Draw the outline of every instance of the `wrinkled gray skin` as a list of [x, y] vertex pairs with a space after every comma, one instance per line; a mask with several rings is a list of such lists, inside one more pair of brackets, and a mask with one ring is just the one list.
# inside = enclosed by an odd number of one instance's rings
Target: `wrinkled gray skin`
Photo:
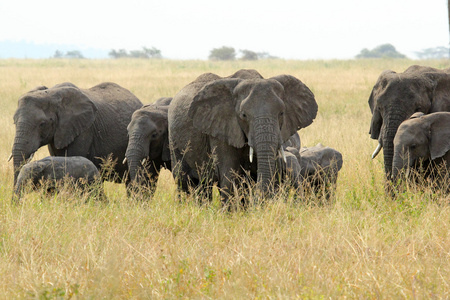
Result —
[[140, 185], [150, 185], [152, 191], [157, 180], [161, 168], [164, 167], [171, 170], [170, 153], [168, 139], [168, 120], [167, 116], [168, 110], [168, 106], [173, 98], [160, 98], [153, 104], [147, 105], [138, 110], [133, 113], [131, 121], [127, 128], [129, 137], [126, 158], [129, 170], [129, 175], [131, 181]]
[[[66, 178], [74, 180], [74, 184], [84, 192], [88, 192], [90, 187], [97, 181], [99, 180], [100, 174], [96, 166], [89, 160], [81, 156], [63, 157], [54, 157], [50, 156], [40, 160], [31, 162], [24, 165], [19, 172], [14, 189], [14, 195], [13, 199], [17, 201], [20, 200], [21, 194], [30, 182], [32, 183], [32, 187], [36, 189], [40, 187], [42, 180], [48, 184], [47, 188], [50, 190], [55, 188], [58, 182], [63, 182]], [[100, 194], [104, 194], [101, 186], [100, 186]]]
[[393, 156], [394, 154], [394, 146], [393, 141], [398, 128], [403, 121], [407, 119], [416, 112], [422, 112], [426, 114], [441, 111], [450, 111], [450, 74], [450, 69], [440, 70], [428, 67], [414, 65], [410, 67], [402, 73], [398, 73], [391, 71], [384, 71], [379, 77], [373, 88], [368, 102], [372, 113], [372, 119], [369, 133], [371, 138], [379, 141], [379, 146], [373, 155], [374, 158], [383, 147], [385, 173], [387, 178], [391, 178]]
[[[419, 166], [419, 160], [422, 159], [423, 167], [429, 166], [432, 168], [444, 162], [446, 163], [447, 173], [450, 167], [450, 113], [446, 112], [438, 112], [426, 115], [417, 114], [413, 115], [411, 119], [404, 121], [399, 127], [394, 139], [394, 149], [393, 168], [392, 172], [394, 180], [398, 179], [399, 173], [409, 173], [410, 169]], [[427, 170], [432, 173], [433, 170]]]
[[330, 195], [330, 189], [334, 188], [336, 184], [339, 172], [343, 164], [342, 154], [338, 151], [330, 147], [326, 147], [319, 143], [313, 147], [307, 147], [303, 148], [299, 151], [292, 147], [287, 147], [286, 151], [293, 155], [295, 159], [288, 159], [287, 168], [291, 170], [290, 176], [293, 180], [297, 180], [299, 183], [303, 183], [303, 187], [311, 190], [316, 193], [320, 193], [324, 191], [327, 197]]
[[89, 89], [81, 89], [70, 83], [63, 83], [50, 88], [40, 86], [20, 97], [14, 117], [16, 132], [12, 152], [14, 164], [14, 184], [21, 165], [42, 146], [47, 145], [51, 156], [82, 156], [91, 160], [98, 169], [102, 161], [112, 154], [112, 160], [117, 159], [111, 178], [120, 183], [128, 167], [121, 164], [124, 158], [128, 141], [126, 128], [130, 121], [133, 112], [142, 107], [142, 103], [129, 91], [113, 83], [102, 83]]
[[[171, 150], [173, 173], [178, 184], [186, 192], [189, 184], [200, 185], [209, 189], [213, 183], [208, 179], [218, 182], [222, 198], [226, 204], [236, 182], [235, 174], [242, 175], [245, 170], [256, 170], [258, 190], [264, 194], [270, 189], [270, 184], [275, 175], [278, 152], [282, 144], [300, 129], [311, 124], [317, 113], [317, 104], [311, 91], [301, 81], [290, 75], [281, 75], [265, 80], [256, 70], [240, 70], [226, 79], [210, 73], [204, 74], [182, 89], [174, 98], [169, 108], [169, 138]], [[251, 163], [249, 157], [250, 147], [254, 149], [254, 156]], [[214, 152], [214, 161], [210, 158]]]

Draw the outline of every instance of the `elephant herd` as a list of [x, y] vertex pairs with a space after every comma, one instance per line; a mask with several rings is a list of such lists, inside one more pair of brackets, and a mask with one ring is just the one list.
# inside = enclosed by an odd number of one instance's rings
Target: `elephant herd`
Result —
[[[309, 148], [301, 148], [298, 131], [312, 123], [316, 116], [318, 109], [313, 93], [302, 81], [290, 75], [281, 75], [264, 79], [256, 70], [240, 70], [230, 76], [223, 77], [210, 73], [202, 74], [172, 97], [160, 98], [155, 103], [143, 106], [140, 100], [128, 90], [114, 83], [103, 83], [88, 89], [81, 89], [70, 83], [62, 83], [50, 88], [41, 85], [20, 97], [14, 117], [16, 132], [11, 155], [14, 166], [14, 195], [18, 197], [31, 178], [35, 186], [42, 178], [57, 181], [67, 177], [83, 180], [87, 187], [97, 178], [126, 183], [129, 194], [144, 186], [152, 194], [161, 168], [171, 170], [178, 188], [188, 193], [195, 189], [206, 199], [212, 199], [212, 187], [217, 184], [223, 205], [228, 205], [238, 188], [247, 188], [254, 182], [255, 192], [262, 197], [272, 194], [282, 182], [302, 190], [306, 183], [317, 192], [321, 187], [330, 188], [336, 184], [337, 174], [342, 166], [342, 156], [338, 151], [320, 144]], [[418, 159], [447, 160], [450, 147], [450, 114], [441, 111], [450, 111], [450, 70], [439, 70], [427, 67], [412, 66], [403, 73], [386, 71], [381, 74], [370, 95], [369, 104], [373, 115], [370, 128], [370, 137], [380, 142], [374, 156], [383, 148], [385, 171], [388, 179], [396, 178], [402, 169], [412, 167]], [[47, 146], [52, 157], [26, 164], [40, 147]], [[111, 171], [104, 172], [104, 164], [111, 162]]]

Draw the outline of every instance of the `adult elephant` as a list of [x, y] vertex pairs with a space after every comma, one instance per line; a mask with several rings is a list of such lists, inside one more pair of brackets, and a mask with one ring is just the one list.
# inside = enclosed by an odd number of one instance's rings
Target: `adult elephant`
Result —
[[[411, 168], [418, 168], [422, 163], [422, 168], [427, 169], [425, 175], [429, 174], [433, 176], [442, 176], [448, 179], [448, 172], [450, 169], [450, 112], [439, 112], [426, 115], [419, 113], [415, 113], [412, 117], [401, 124], [394, 139], [394, 148], [393, 167], [392, 171], [394, 179], [397, 179], [400, 174], [404, 172], [408, 174]], [[443, 170], [434, 166], [444, 164], [446, 168], [445, 174], [441, 172]]]
[[[171, 152], [173, 174], [183, 190], [187, 191], [190, 183], [199, 185], [212, 183], [204, 180], [204, 176], [218, 182], [223, 200], [226, 203], [238, 175], [243, 174], [244, 170], [256, 169], [258, 189], [264, 193], [268, 191], [276, 170], [277, 152], [282, 150], [281, 145], [300, 129], [311, 124], [317, 113], [318, 108], [313, 94], [306, 85], [291, 75], [282, 75], [265, 79], [256, 70], [241, 70], [226, 78], [210, 73], [204, 74], [182, 89], [174, 98], [169, 108], [169, 137]], [[257, 155], [253, 160], [253, 153]]]
[[50, 88], [40, 86], [20, 97], [14, 117], [16, 132], [12, 152], [14, 167], [14, 183], [16, 183], [17, 175], [22, 164], [42, 146], [47, 145], [51, 156], [82, 156], [88, 158], [99, 168], [102, 161], [112, 155], [112, 159], [117, 159], [112, 175], [115, 181], [120, 182], [127, 168], [120, 163], [124, 158], [127, 145], [127, 128], [133, 112], [143, 106], [141, 101], [128, 90], [114, 83], [107, 82], [95, 86], [89, 89], [81, 89], [70, 83], [62, 83]]
[[434, 68], [414, 65], [410, 67], [402, 73], [397, 73], [393, 71], [384, 71], [379, 77], [373, 88], [368, 102], [372, 113], [370, 129], [369, 133], [372, 139], [378, 140], [379, 144], [372, 156], [373, 159], [383, 147], [384, 161], [384, 167], [387, 178], [391, 179], [392, 165], [394, 151], [393, 141], [398, 128], [403, 121], [407, 119], [416, 112], [422, 112], [426, 114], [439, 111], [450, 111], [450, 74], [450, 69], [440, 70]]
[[161, 168], [164, 167], [171, 170], [170, 153], [168, 139], [168, 106], [173, 98], [160, 98], [154, 104], [146, 105], [133, 113], [131, 121], [127, 128], [129, 138], [127, 150], [125, 155], [129, 170], [129, 174], [131, 181], [139, 185], [145, 185], [149, 184], [152, 191], [154, 188], [154, 184], [157, 180]]

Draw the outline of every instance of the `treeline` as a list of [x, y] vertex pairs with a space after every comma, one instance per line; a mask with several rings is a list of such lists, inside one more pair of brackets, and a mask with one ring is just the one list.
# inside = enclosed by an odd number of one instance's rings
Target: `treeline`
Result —
[[[227, 46], [221, 46], [223, 47], [211, 49], [208, 58], [211, 60], [217, 60], [224, 61], [240, 59], [238, 60], [245, 60], [276, 59], [279, 57], [273, 56], [266, 52], [256, 52], [251, 50], [245, 49], [237, 51], [235, 48]], [[159, 59], [163, 58], [161, 51], [155, 47], [148, 48], [144, 47], [141, 49], [128, 51], [124, 49], [113, 49], [108, 53], [109, 57], [116, 59], [123, 58]], [[407, 56], [397, 51], [393, 45], [389, 44], [382, 44], [370, 50], [366, 48], [363, 49], [354, 57], [358, 59], [371, 58], [407, 58]], [[448, 47], [436, 47], [424, 49], [415, 53], [419, 59], [438, 59], [449, 58], [450, 53]], [[84, 58], [83, 54], [77, 50], [68, 51], [64, 53], [61, 51], [57, 50], [53, 56], [53, 58], [72, 58], [79, 59]]]
[[[382, 44], [370, 50], [366, 48], [362, 50], [359, 54], [354, 57], [358, 59], [365, 58], [407, 58], [407, 56], [397, 51], [393, 45], [389, 44]], [[440, 59], [449, 58], [449, 48], [445, 47], [437, 47], [433, 48], [429, 48], [414, 52], [419, 59]]]

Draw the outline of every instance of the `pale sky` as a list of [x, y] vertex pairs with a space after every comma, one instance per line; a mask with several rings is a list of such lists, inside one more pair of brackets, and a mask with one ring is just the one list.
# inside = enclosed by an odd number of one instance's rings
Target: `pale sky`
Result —
[[164, 58], [181, 59], [207, 59], [211, 49], [226, 46], [258, 52], [267, 52], [274, 56], [287, 59], [343, 59], [352, 58], [364, 48], [371, 49], [381, 44], [390, 43], [400, 52], [414, 58], [415, 51], [449, 44], [447, 1], [443, 0], [281, 0], [128, 0], [124, 1], [108, 0], [79, 0], [75, 1], [53, 0], [0, 0], [0, 41], [23, 41], [39, 43], [67, 44], [93, 48], [134, 50], [153, 46], [160, 49]]

